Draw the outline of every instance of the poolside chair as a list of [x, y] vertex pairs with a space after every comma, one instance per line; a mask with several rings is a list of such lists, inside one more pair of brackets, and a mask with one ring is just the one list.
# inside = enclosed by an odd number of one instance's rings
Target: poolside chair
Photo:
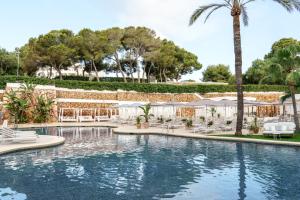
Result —
[[[98, 108], [100, 109], [96, 109], [95, 112], [95, 121], [101, 122], [102, 121], [109, 121], [110, 119], [109, 115], [110, 113], [109, 109], [105, 108], [107, 109], [103, 108], [105, 109], [102, 108]], [[106, 114], [104, 115], [103, 116], [101, 111], [104, 110]]]
[[295, 124], [292, 122], [279, 122], [277, 123], [266, 123], [264, 124], [264, 128], [263, 135], [268, 136], [278, 137], [285, 136], [293, 136], [294, 134], [295, 128]]
[[200, 133], [207, 134], [212, 133], [216, 131], [214, 128], [201, 126], [200, 127], [196, 127], [193, 129], [193, 133]]
[[[78, 109], [74, 108], [61, 108], [59, 112], [59, 121], [62, 122], [77, 122], [78, 120]], [[69, 110], [69, 114], [68, 112]], [[70, 114], [72, 115], [69, 115]]]
[[80, 109], [78, 116], [79, 123], [80, 122], [93, 122], [96, 120], [93, 117], [93, 113], [96, 111], [93, 109]]
[[2, 126], [2, 128], [7, 128], [8, 126], [8, 120], [4, 120]]
[[38, 136], [35, 131], [18, 131], [8, 128], [0, 128], [0, 143], [10, 142], [11, 143], [19, 143], [32, 142], [36, 142]]

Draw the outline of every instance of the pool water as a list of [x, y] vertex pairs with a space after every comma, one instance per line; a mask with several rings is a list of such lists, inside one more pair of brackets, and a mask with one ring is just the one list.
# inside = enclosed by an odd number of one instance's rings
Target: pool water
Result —
[[300, 199], [300, 148], [293, 148], [258, 144], [225, 142], [158, 136], [113, 135], [109, 128], [85, 127], [59, 128], [45, 128], [37, 130], [40, 134], [59, 135], [66, 137], [66, 143], [60, 147], [22, 152], [0, 156], [0, 199], [6, 200], [10, 199], [21, 200], [27, 199], [32, 200], [86, 200], [145, 200], [152, 199], [205, 200], [262, 199]]

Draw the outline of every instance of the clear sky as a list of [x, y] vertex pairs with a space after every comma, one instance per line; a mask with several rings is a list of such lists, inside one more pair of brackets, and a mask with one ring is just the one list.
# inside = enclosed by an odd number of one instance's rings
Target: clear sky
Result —
[[[54, 29], [68, 28], [76, 32], [82, 28], [103, 29], [110, 27], [119, 26], [123, 27], [131, 25], [138, 26], [146, 26], [156, 31], [159, 36], [175, 41], [179, 46], [183, 47], [197, 55], [204, 68], [211, 64], [218, 64], [220, 63], [229, 65], [233, 72], [234, 64], [232, 26], [232, 20], [229, 10], [225, 9], [216, 13], [204, 24], [202, 19], [193, 26], [189, 28], [188, 21], [190, 16], [197, 7], [208, 2], [219, 1], [217, 0], [25, 0], [1, 0], [0, 24], [1, 28], [0, 35], [0, 46], [9, 50], [11, 50], [26, 43], [30, 37], [34, 37]], [[242, 27], [242, 36], [243, 58], [244, 59], [243, 72], [249, 67], [254, 59], [261, 58], [269, 51], [273, 42], [283, 37], [293, 37], [300, 40], [300, 13], [291, 14], [287, 12], [276, 3], [270, 0], [266, 1], [258, 0], [248, 6], [248, 11], [250, 19], [248, 27]], [[197, 80], [201, 77], [202, 70], [184, 78], [191, 78]]]

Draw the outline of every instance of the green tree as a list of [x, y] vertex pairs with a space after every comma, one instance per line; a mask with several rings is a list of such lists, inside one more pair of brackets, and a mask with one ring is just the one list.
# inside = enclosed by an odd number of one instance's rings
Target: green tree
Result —
[[285, 80], [286, 85], [289, 87], [289, 92], [291, 96], [292, 100], [294, 115], [294, 120], [296, 127], [296, 131], [299, 132], [300, 130], [299, 126], [299, 122], [297, 110], [296, 97], [295, 99], [296, 88], [300, 83], [300, 56], [299, 58], [300, 50], [300, 44], [296, 44], [298, 45], [291, 45], [285, 48], [279, 49], [277, 49], [274, 53], [272, 58], [271, 59], [272, 62], [269, 67], [269, 73], [266, 77], [270, 78], [271, 79], [276, 79], [280, 77]]
[[102, 32], [98, 31], [93, 31], [89, 29], [83, 29], [78, 33], [77, 40], [77, 46], [84, 60], [90, 62], [90, 64], [92, 68], [90, 71], [94, 71], [95, 72], [97, 81], [99, 82], [99, 78], [98, 71], [101, 70], [101, 66], [105, 66], [104, 65], [100, 65], [98, 64], [103, 62], [102, 61], [105, 55], [104, 52], [105, 45], [106, 43], [105, 36]]
[[[194, 24], [194, 23], [200, 16], [206, 15], [205, 21], [210, 17], [212, 13], [222, 8], [230, 9], [233, 20], [233, 33], [234, 43], [235, 65], [235, 70], [237, 93], [237, 97], [238, 101], [237, 106], [237, 110], [238, 110], [237, 114], [236, 135], [242, 135], [243, 119], [244, 111], [243, 94], [243, 90], [242, 83], [243, 85], [242, 76], [242, 51], [241, 44], [240, 21], [240, 17], [242, 14], [244, 25], [248, 25], [248, 14], [246, 9], [246, 5], [255, 1], [255, 0], [223, 0], [222, 3], [212, 3], [207, 5], [201, 6], [195, 10], [190, 19], [190, 25]], [[300, 4], [298, 0], [273, 0], [283, 6], [286, 10], [290, 12], [295, 9], [300, 10]]]
[[16, 74], [17, 66], [17, 60], [16, 56], [13, 52], [9, 52], [6, 50], [2, 48], [0, 48], [0, 75], [14, 75]]
[[[258, 59], [254, 61], [253, 60], [251, 68], [249, 67], [244, 76], [244, 83], [247, 84], [257, 84], [261, 83], [261, 80], [267, 75], [268, 71], [268, 67], [270, 63], [270, 61], [268, 60], [262, 60]], [[271, 82], [272, 81], [267, 82], [267, 81], [263, 83], [270, 84], [275, 84]]]
[[283, 38], [278, 41], [277, 41], [272, 45], [271, 52], [264, 57], [267, 58], [271, 58], [277, 50], [287, 47], [291, 45], [295, 45], [300, 44], [300, 42], [297, 40], [293, 38]]
[[61, 80], [62, 76], [61, 70], [72, 64], [71, 60], [75, 53], [75, 51], [71, 45], [72, 39], [74, 35], [72, 31], [64, 29], [61, 30], [54, 30], [44, 35], [41, 35], [37, 38], [31, 38], [28, 43], [22, 49], [21, 47], [22, 53], [22, 63], [24, 64], [24, 68], [27, 72], [32, 73], [36, 71], [38, 67], [49, 66], [50, 68], [50, 78], [52, 75], [52, 69], [56, 69], [59, 74]]
[[[126, 59], [130, 61], [131, 61], [132, 68], [136, 62], [137, 63], [137, 67], [138, 81], [140, 83], [141, 74], [139, 73], [141, 72], [140, 65], [139, 61], [142, 59], [146, 52], [148, 52], [152, 50], [150, 49], [156, 48], [158, 44], [158, 42], [156, 38], [156, 33], [152, 30], [145, 27], [128, 27], [124, 29], [124, 36], [122, 39], [122, 43], [126, 52]], [[145, 71], [144, 67], [142, 70]]]
[[212, 65], [208, 66], [206, 70], [203, 73], [203, 81], [208, 82], [228, 82], [230, 78], [232, 75], [230, 71], [229, 66], [221, 64], [217, 65]]
[[122, 44], [122, 39], [124, 36], [124, 30], [120, 28], [114, 27], [116, 28], [111, 28], [103, 31], [103, 34], [105, 34], [107, 39], [107, 43], [105, 47], [105, 58], [107, 59], [110, 64], [111, 71], [116, 71], [118, 75], [120, 72], [123, 78], [124, 82], [127, 82], [126, 75], [122, 67], [120, 55], [121, 54], [124, 52], [124, 48]]

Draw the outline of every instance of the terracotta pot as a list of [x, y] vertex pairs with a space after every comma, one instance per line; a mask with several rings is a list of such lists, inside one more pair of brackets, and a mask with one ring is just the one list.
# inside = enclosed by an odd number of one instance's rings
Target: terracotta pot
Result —
[[259, 128], [257, 127], [258, 128], [254, 128], [253, 131], [254, 134], [258, 134], [259, 132]]
[[143, 122], [143, 128], [148, 129], [149, 127], [149, 122], [145, 122], [144, 124]]
[[137, 129], [141, 129], [142, 125], [140, 124], [136, 124]]

